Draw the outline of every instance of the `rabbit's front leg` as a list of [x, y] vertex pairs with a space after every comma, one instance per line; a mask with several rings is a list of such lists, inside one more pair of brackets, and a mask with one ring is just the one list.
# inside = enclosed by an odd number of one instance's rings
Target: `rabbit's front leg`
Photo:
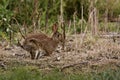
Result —
[[35, 59], [38, 59], [40, 54], [40, 52], [41, 51], [37, 50], [35, 52]]
[[35, 59], [35, 53], [32, 51], [30, 51], [31, 58], [32, 60]]
[[46, 52], [42, 50], [37, 50], [36, 53], [36, 59], [40, 58], [46, 54]]

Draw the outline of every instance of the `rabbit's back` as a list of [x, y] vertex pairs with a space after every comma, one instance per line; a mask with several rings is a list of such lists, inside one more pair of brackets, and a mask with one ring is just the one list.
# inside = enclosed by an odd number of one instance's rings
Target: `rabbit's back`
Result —
[[[25, 40], [25, 43], [28, 43], [24, 45], [26, 46], [27, 44], [31, 44], [27, 47], [31, 49], [33, 48], [34, 50], [37, 49], [35, 50], [40, 49], [41, 49], [45, 51], [46, 52], [46, 56], [47, 55], [53, 54], [52, 53], [56, 48], [58, 44], [59, 41], [56, 41], [49, 37], [44, 34], [34, 34], [27, 36]], [[36, 40], [36, 44], [28, 41], [32, 39], [35, 39]]]

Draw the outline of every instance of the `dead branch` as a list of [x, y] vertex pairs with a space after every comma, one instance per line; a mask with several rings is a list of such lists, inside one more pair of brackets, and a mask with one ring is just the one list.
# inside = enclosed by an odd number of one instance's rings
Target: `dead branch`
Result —
[[[19, 26], [18, 28], [19, 32], [24, 39], [25, 39], [25, 37], [22, 32]], [[16, 22], [18, 26], [19, 25], [18, 21], [13, 17], [13, 18]]]
[[82, 62], [70, 64], [64, 66], [59, 70], [62, 71], [67, 68], [73, 67], [77, 65], [87, 65], [88, 64], [87, 60], [86, 62]]
[[113, 34], [107, 34], [105, 35], [100, 35], [100, 38], [114, 38], [112, 37], [116, 38], [120, 38], [120, 34], [115, 34], [117, 35]]

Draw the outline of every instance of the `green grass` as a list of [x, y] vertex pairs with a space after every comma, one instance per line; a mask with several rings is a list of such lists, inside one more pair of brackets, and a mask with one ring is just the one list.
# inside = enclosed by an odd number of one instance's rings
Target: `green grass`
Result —
[[107, 25], [107, 27], [105, 23], [101, 22], [100, 24], [99, 22], [99, 30], [104, 31], [106, 27], [106, 31], [111, 32], [118, 32], [116, 31], [120, 32], [120, 30], [119, 23], [112, 22], [108, 22]]
[[86, 73], [75, 73], [77, 74], [73, 73], [68, 73], [60, 72], [59, 70], [55, 69], [53, 71], [47, 72], [46, 73], [42, 72], [38, 69], [36, 68], [24, 67], [20, 67], [18, 68], [14, 68], [6, 71], [0, 70], [0, 80], [120, 80], [120, 69], [116, 70], [109, 69], [104, 71], [95, 73], [96, 72], [92, 73], [90, 72]]

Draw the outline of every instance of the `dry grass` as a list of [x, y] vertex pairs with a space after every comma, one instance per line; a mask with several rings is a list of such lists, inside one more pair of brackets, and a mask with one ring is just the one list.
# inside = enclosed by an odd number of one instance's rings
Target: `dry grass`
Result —
[[[90, 71], [88, 70], [97, 71], [103, 70], [106, 68], [111, 68], [115, 69], [119, 67], [120, 67], [120, 44], [116, 43], [115, 43], [110, 39], [105, 39], [101, 38], [93, 37], [92, 36], [87, 34], [84, 39], [82, 45], [80, 43], [81, 39], [81, 35], [72, 36], [68, 36], [66, 42], [66, 46], [64, 51], [60, 51], [60, 53], [56, 52], [54, 52], [51, 56], [45, 57], [47, 56], [44, 56], [41, 58], [37, 60], [30, 60], [30, 54], [18, 47], [14, 47], [14, 48], [10, 50], [6, 50], [0, 49], [0, 62], [4, 64], [5, 64], [5, 66], [9, 68], [9, 67], [21, 65], [25, 66], [26, 65], [33, 66], [33, 65], [38, 67], [39, 68], [44, 70], [48, 70], [48, 71], [52, 69], [53, 68], [57, 68], [61, 70], [65, 71], [68, 69], [69, 69], [68, 72], [75, 71]], [[77, 41], [75, 41], [75, 36], [76, 38]], [[71, 68], [73, 69], [70, 69]]]

